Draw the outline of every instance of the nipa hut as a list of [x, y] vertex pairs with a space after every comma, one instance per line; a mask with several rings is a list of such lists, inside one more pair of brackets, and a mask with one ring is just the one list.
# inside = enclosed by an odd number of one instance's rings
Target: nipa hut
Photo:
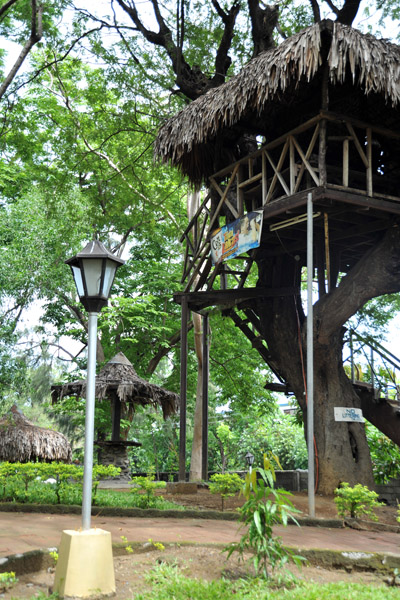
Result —
[[[307, 263], [307, 201], [311, 198], [313, 207], [314, 261], [319, 297], [331, 292], [339, 283], [380, 241], [400, 216], [400, 46], [336, 22], [325, 20], [301, 31], [274, 48], [259, 54], [227, 82], [201, 96], [163, 124], [155, 141], [155, 155], [179, 168], [198, 189], [206, 190], [193, 217], [180, 238], [186, 245], [182, 282], [183, 291], [174, 295], [176, 301], [182, 303], [182, 320], [188, 309], [199, 312], [218, 304], [248, 338], [281, 382], [267, 384], [272, 390], [289, 391], [268, 347], [273, 339], [267, 320], [275, 321], [272, 314], [263, 312], [263, 304], [273, 298], [292, 299], [297, 294], [302, 268]], [[256, 213], [260, 221], [253, 250], [240, 252], [240, 237]], [[364, 414], [374, 422], [377, 411], [373, 404], [363, 403]], [[251, 288], [249, 274], [257, 275], [251, 267], [256, 261], [258, 268], [258, 286]], [[182, 449], [180, 470], [182, 474], [185, 454]], [[181, 404], [184, 415], [185, 398], [182, 390]]]
[[209, 176], [237, 159], [237, 139], [240, 131], [252, 132], [270, 141], [311, 118], [321, 110], [329, 110], [359, 119], [367, 123], [377, 123], [382, 127], [399, 129], [399, 114], [395, 116], [387, 110], [388, 106], [397, 106], [400, 99], [400, 47], [337, 22], [326, 20], [312, 26], [289, 38], [275, 48], [262, 53], [253, 59], [235, 76], [219, 87], [209, 91], [168, 120], [160, 130], [155, 145], [156, 155], [178, 167], [195, 183], [206, 181]]
[[57, 461], [70, 462], [71, 458], [71, 447], [66, 437], [62, 434], [52, 430], [37, 426], [28, 420], [14, 404], [9, 413], [0, 419], [0, 461], [17, 462], [41, 461], [44, 462]]
[[[128, 447], [141, 445], [140, 443], [121, 439], [120, 423], [122, 418], [132, 420], [135, 406], [151, 406], [155, 408], [162, 408], [164, 419], [177, 412], [179, 405], [179, 396], [157, 385], [150, 383], [138, 376], [133, 366], [123, 353], [119, 351], [100, 371], [96, 377], [95, 392], [96, 398], [101, 401], [109, 401], [111, 406], [112, 428], [110, 441], [98, 439], [95, 443], [100, 449], [99, 459], [102, 464], [113, 464], [121, 468], [121, 479], [128, 479], [130, 475], [130, 466], [127, 454]], [[61, 385], [52, 385], [52, 401], [56, 402], [66, 396], [86, 397], [86, 380], [79, 380]]]

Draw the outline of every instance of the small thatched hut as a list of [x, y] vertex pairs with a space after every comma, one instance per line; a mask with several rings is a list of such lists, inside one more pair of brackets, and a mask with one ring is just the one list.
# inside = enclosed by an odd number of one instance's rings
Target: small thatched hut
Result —
[[66, 437], [62, 434], [52, 430], [37, 426], [28, 420], [14, 404], [9, 413], [0, 419], [0, 461], [16, 462], [43, 461], [41, 462], [57, 461], [70, 462], [71, 458], [71, 447]]
[[[121, 439], [120, 423], [122, 418], [132, 421], [135, 406], [149, 406], [162, 408], [164, 419], [177, 412], [179, 405], [179, 396], [159, 386], [148, 382], [138, 376], [132, 365], [121, 351], [100, 370], [96, 378], [95, 395], [98, 400], [108, 400], [111, 404], [112, 427], [111, 440], [97, 440], [96, 443], [101, 449], [100, 459], [103, 464], [114, 464], [121, 468], [122, 477], [129, 478], [130, 470], [127, 452], [128, 446], [140, 446], [140, 443]], [[66, 396], [86, 397], [86, 380], [79, 380], [62, 385], [52, 385], [52, 401], [56, 402]]]

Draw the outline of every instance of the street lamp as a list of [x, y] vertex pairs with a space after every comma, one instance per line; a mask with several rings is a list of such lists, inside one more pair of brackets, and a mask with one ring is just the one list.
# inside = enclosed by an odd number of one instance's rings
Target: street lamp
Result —
[[89, 313], [88, 326], [88, 347], [85, 428], [84, 463], [82, 509], [82, 531], [65, 530], [62, 534], [55, 576], [54, 588], [61, 597], [68, 596], [85, 598], [97, 590], [100, 594], [109, 595], [115, 593], [115, 581], [113, 565], [111, 533], [98, 528], [91, 530], [91, 507], [93, 460], [95, 400], [97, 329], [98, 313], [106, 306], [117, 268], [125, 262], [108, 251], [101, 242], [96, 240], [88, 243], [86, 247], [75, 256], [65, 261], [71, 267], [80, 301]]
[[71, 267], [80, 301], [89, 313], [88, 328], [88, 351], [85, 426], [84, 469], [83, 486], [82, 513], [82, 530], [89, 530], [91, 523], [91, 507], [94, 431], [95, 389], [96, 365], [97, 333], [98, 313], [106, 306], [117, 268], [125, 262], [108, 251], [100, 241], [96, 240], [88, 243], [84, 249], [65, 263]]
[[254, 462], [254, 455], [249, 451], [248, 451], [245, 456], [245, 459], [248, 465], [249, 469], [249, 473], [251, 474], [252, 470], [252, 466]]

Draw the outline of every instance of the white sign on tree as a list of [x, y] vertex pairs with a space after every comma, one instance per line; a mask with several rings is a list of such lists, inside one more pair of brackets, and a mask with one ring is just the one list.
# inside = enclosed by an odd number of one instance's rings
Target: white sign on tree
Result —
[[363, 423], [364, 421], [361, 409], [345, 407], [334, 407], [335, 421], [358, 422]]

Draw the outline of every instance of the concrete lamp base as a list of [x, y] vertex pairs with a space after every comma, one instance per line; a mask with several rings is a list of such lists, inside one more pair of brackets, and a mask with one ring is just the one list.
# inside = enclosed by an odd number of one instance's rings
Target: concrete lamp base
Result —
[[64, 530], [62, 534], [55, 575], [54, 590], [61, 597], [72, 597], [85, 598], [114, 595], [115, 591], [115, 582], [112, 549], [111, 533], [100, 529], [92, 529], [84, 531]]

